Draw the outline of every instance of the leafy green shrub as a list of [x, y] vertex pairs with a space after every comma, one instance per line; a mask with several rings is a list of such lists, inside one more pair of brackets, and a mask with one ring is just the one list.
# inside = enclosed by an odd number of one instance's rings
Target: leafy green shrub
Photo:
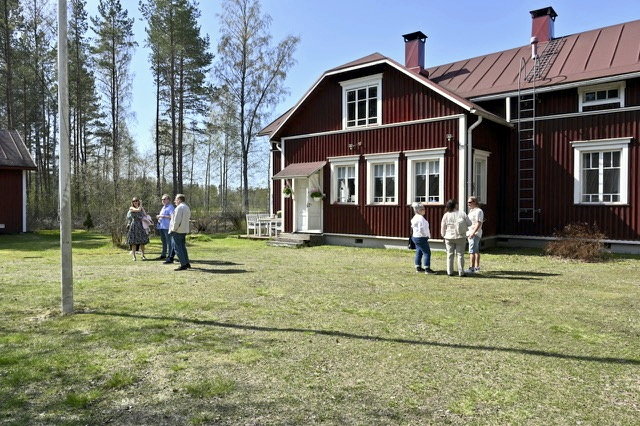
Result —
[[600, 232], [595, 224], [591, 225], [587, 223], [573, 223], [567, 225], [560, 231], [553, 234], [557, 239], [546, 244], [545, 250], [546, 254], [563, 258], [568, 259], [580, 260], [586, 262], [595, 262], [602, 261], [605, 257], [603, 240], [606, 236]]

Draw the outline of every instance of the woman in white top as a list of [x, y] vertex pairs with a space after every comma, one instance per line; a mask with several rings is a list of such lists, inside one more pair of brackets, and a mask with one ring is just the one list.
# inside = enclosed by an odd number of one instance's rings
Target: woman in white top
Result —
[[435, 271], [431, 270], [430, 263], [431, 253], [429, 243], [430, 234], [429, 223], [424, 217], [425, 209], [423, 205], [419, 203], [413, 203], [412, 205], [415, 214], [411, 220], [412, 236], [412, 241], [414, 242], [416, 251], [415, 258], [415, 266], [416, 272], [424, 272], [427, 274], [435, 274]]
[[480, 243], [482, 235], [482, 228], [484, 220], [484, 215], [483, 210], [479, 207], [477, 199], [474, 195], [468, 198], [467, 204], [470, 208], [468, 216], [472, 223], [470, 230], [469, 228], [468, 236], [470, 259], [470, 268], [466, 271], [469, 273], [478, 273], [480, 270]]
[[453, 264], [454, 252], [458, 260], [458, 273], [461, 277], [465, 276], [464, 267], [464, 257], [466, 238], [466, 234], [471, 223], [465, 212], [458, 210], [458, 202], [455, 200], [449, 200], [446, 204], [446, 213], [443, 215], [441, 223], [441, 234], [445, 240], [445, 244], [447, 255], [447, 272], [448, 276], [453, 276]]

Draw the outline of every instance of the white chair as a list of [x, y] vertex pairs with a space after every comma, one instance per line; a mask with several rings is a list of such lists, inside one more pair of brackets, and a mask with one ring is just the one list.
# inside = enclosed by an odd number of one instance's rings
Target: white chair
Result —
[[257, 229], [259, 233], [259, 231], [258, 214], [246, 214], [246, 220], [247, 236], [251, 235], [250, 234], [250, 231], [253, 231], [253, 234], [256, 235], [256, 231]]

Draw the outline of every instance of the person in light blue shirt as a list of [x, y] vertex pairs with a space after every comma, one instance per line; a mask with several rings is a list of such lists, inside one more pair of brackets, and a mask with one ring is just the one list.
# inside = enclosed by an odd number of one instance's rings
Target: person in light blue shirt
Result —
[[160, 235], [162, 243], [162, 249], [161, 256], [157, 259], [169, 259], [173, 260], [174, 254], [174, 249], [168, 234], [171, 216], [174, 214], [174, 207], [168, 194], [162, 194], [162, 207], [159, 214], [156, 217], [158, 221], [156, 228]]

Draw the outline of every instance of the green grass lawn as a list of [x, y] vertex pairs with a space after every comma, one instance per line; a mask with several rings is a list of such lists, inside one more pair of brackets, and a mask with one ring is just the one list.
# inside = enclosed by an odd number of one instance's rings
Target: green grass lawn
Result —
[[[640, 424], [640, 260], [636, 257], [615, 257], [601, 264], [580, 264], [541, 256], [538, 252], [495, 250], [482, 255], [482, 276], [462, 278], [443, 275], [444, 253], [433, 252], [433, 268], [441, 272], [433, 277], [413, 272], [412, 252], [323, 246], [296, 250], [266, 246], [265, 242], [201, 236], [190, 239], [191, 271], [177, 272], [158, 261], [132, 262], [126, 251], [112, 248], [107, 237], [80, 232], [74, 234], [74, 295], [77, 315], [60, 316], [60, 298], [58, 234], [46, 233], [0, 237], [0, 424], [301, 424], [312, 423], [387, 424], [471, 423], [482, 424]], [[159, 255], [157, 238], [149, 248], [150, 258]]]

